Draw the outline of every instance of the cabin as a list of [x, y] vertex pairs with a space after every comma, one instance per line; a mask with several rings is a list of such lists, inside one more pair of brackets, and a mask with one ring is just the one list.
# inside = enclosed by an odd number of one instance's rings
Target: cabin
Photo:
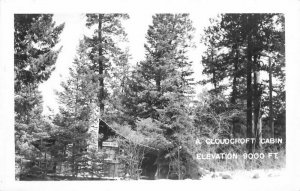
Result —
[[[98, 124], [90, 127], [88, 131], [91, 135], [91, 139], [87, 141], [87, 147], [80, 150], [82, 152], [92, 151], [93, 152], [100, 150], [105, 153], [105, 157], [103, 159], [103, 164], [98, 164], [101, 168], [94, 170], [92, 175], [79, 175], [82, 176], [89, 176], [110, 179], [114, 179], [118, 177], [125, 177], [128, 173], [126, 169], [126, 164], [122, 164], [119, 159], [122, 154], [122, 145], [119, 145], [115, 142], [110, 142], [109, 137], [119, 136], [126, 141], [131, 141], [121, 135], [103, 120], [99, 120]], [[65, 135], [58, 135], [54, 137], [44, 137], [41, 139], [33, 141], [31, 144], [42, 152], [43, 156], [39, 157], [28, 163], [29, 169], [35, 169], [30, 173], [35, 174], [53, 174], [58, 175], [70, 171], [70, 166], [66, 162], [62, 161], [58, 162], [53, 160], [54, 156], [71, 156], [71, 153], [68, 153], [68, 148], [72, 146], [67, 140], [70, 139]], [[157, 162], [158, 150], [144, 145], [137, 145], [143, 148], [144, 152], [144, 156], [142, 162], [140, 172], [142, 178], [151, 179], [155, 179], [157, 175]]]

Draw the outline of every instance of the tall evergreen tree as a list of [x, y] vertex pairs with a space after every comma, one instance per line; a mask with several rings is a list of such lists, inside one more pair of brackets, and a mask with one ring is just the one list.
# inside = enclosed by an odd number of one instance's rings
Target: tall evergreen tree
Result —
[[15, 78], [14, 82], [15, 102], [15, 129], [16, 161], [17, 169], [24, 169], [21, 164], [23, 158], [35, 158], [33, 153], [30, 152], [36, 149], [30, 144], [34, 139], [38, 139], [46, 136], [47, 125], [41, 115], [42, 111], [42, 98], [40, 93], [37, 89], [40, 83], [48, 79], [54, 68], [53, 67], [60, 49], [54, 50], [55, 45], [58, 43], [60, 34], [64, 28], [64, 24], [56, 26], [52, 18], [54, 15], [46, 14], [16, 14], [14, 18], [14, 66]]
[[36, 14], [16, 14], [14, 18], [14, 48], [15, 84], [15, 92], [18, 93], [25, 86], [29, 85], [38, 84], [48, 79], [50, 75], [54, 68], [53, 66], [56, 60], [58, 54], [60, 50], [53, 50], [54, 46], [58, 43], [60, 34], [64, 28], [64, 24], [58, 25], [60, 26], [55, 26], [55, 22], [52, 20], [53, 15], [47, 14], [40, 15]]
[[[157, 160], [162, 163], [164, 157], [170, 161], [172, 156], [177, 153], [178, 149], [182, 147], [182, 154], [179, 158], [182, 163], [185, 157], [189, 157], [187, 153], [188, 147], [187, 141], [192, 125], [190, 122], [188, 106], [190, 102], [189, 98], [193, 92], [191, 73], [191, 63], [186, 55], [187, 52], [193, 45], [191, 41], [194, 29], [190, 20], [188, 14], [157, 14], [153, 16], [153, 23], [149, 27], [146, 37], [147, 41], [145, 45], [146, 53], [146, 59], [138, 64], [132, 75], [132, 79], [129, 82], [129, 88], [126, 89], [128, 96], [122, 101], [127, 109], [127, 114], [134, 117], [135, 119], [141, 118], [145, 119], [149, 118], [160, 123], [160, 128], [163, 130], [165, 138], [173, 144], [167, 149], [161, 150]], [[178, 168], [171, 168], [178, 178], [181, 180], [184, 170], [180, 171], [186, 164], [182, 165]], [[158, 165], [158, 172], [163, 168], [159, 163]], [[166, 174], [160, 173], [160, 176], [167, 176]]]
[[100, 113], [102, 119], [105, 113], [105, 106], [107, 103], [108, 94], [106, 78], [108, 78], [111, 73], [111, 69], [114, 59], [124, 53], [115, 40], [124, 41], [126, 38], [126, 34], [122, 26], [121, 20], [130, 18], [127, 14], [87, 14], [87, 19], [86, 26], [91, 29], [95, 28], [94, 32], [91, 37], [85, 37], [85, 42], [89, 48], [89, 56], [91, 61], [90, 68], [98, 74], [99, 90], [98, 94]]
[[88, 66], [89, 59], [86, 52], [87, 48], [85, 42], [80, 42], [80, 44], [77, 57], [75, 58], [73, 66], [70, 70], [70, 77], [67, 81], [62, 83], [63, 91], [57, 93], [59, 98], [60, 108], [60, 115], [57, 117], [55, 122], [60, 128], [56, 134], [64, 137], [62, 141], [71, 146], [68, 150], [70, 154], [67, 156], [67, 161], [71, 168], [73, 177], [76, 177], [79, 172], [80, 174], [80, 169], [87, 169], [83, 172], [88, 172], [89, 167], [87, 165], [87, 152], [88, 148], [94, 146], [88, 141], [92, 138], [89, 130], [93, 124], [93, 114], [97, 101], [97, 92], [98, 84], [94, 81], [98, 77]]
[[[281, 14], [223, 14], [218, 22], [213, 24], [210, 28], [218, 29], [218, 34], [220, 38], [218, 45], [219, 50], [221, 50], [218, 54], [221, 59], [222, 64], [220, 66], [216, 65], [213, 62], [206, 60], [211, 56], [207, 54], [203, 60], [205, 65], [204, 74], [212, 74], [217, 71], [223, 76], [219, 81], [231, 86], [231, 103], [234, 105], [238, 104], [243, 106], [243, 100], [246, 100], [246, 117], [247, 137], [256, 137], [256, 144], [261, 134], [259, 129], [261, 126], [259, 122], [262, 117], [266, 100], [264, 95], [267, 85], [264, 81], [259, 80], [261, 72], [269, 70], [266, 57], [276, 57], [276, 61], [272, 68], [277, 68], [277, 71], [283, 71], [284, 50], [277, 45], [284, 47], [284, 26]], [[254, 148], [250, 143], [247, 151], [252, 152]], [[210, 30], [206, 30], [205, 36], [211, 34]], [[259, 148], [258, 143], [255, 148]], [[234, 121], [233, 126], [237, 125]], [[226, 80], [231, 82], [227, 84]], [[212, 46], [211, 42], [207, 43]], [[209, 68], [214, 68], [209, 70]]]

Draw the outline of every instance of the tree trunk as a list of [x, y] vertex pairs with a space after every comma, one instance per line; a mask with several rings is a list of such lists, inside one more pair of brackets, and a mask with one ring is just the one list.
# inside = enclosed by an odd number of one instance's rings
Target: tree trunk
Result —
[[[98, 46], [98, 59], [99, 77], [99, 115], [99, 125], [98, 132], [100, 128], [101, 130], [101, 120], [104, 114], [104, 72], [103, 53], [103, 47], [102, 30], [102, 26], [103, 14], [99, 14], [98, 19], [98, 38], [99, 42]], [[101, 144], [100, 146], [98, 142], [98, 148], [102, 148], [102, 146]]]
[[[234, 108], [236, 104], [237, 94], [237, 75], [238, 71], [239, 57], [239, 52], [237, 47], [235, 51], [236, 52], [234, 64], [234, 69], [233, 76], [232, 89], [231, 100], [231, 104], [232, 104]], [[232, 121], [232, 128], [231, 133], [233, 137], [235, 136], [236, 132], [236, 128], [237, 122], [235, 118]]]
[[99, 44], [99, 53], [98, 58], [99, 76], [99, 88], [100, 88], [99, 92], [99, 96], [100, 112], [100, 116], [102, 116], [104, 112], [104, 75], [104, 71], [103, 54], [103, 50], [102, 27], [103, 14], [99, 14], [98, 32]]
[[269, 111], [270, 109], [269, 118], [269, 127], [270, 125], [272, 135], [270, 136], [274, 137], [275, 135], [274, 136], [274, 131], [273, 114], [273, 104], [272, 93], [273, 89], [272, 82], [272, 72], [271, 59], [269, 56]]
[[254, 80], [253, 89], [254, 91], [253, 96], [254, 114], [254, 118], [253, 122], [254, 128], [255, 143], [255, 149], [259, 149], [259, 141], [260, 143], [259, 136], [259, 127], [260, 109], [260, 102], [261, 96], [259, 88], [259, 66], [257, 60], [257, 55], [255, 55], [253, 65], [254, 63]]
[[156, 81], [156, 88], [158, 92], [161, 92], [161, 76], [160, 75], [162, 74], [158, 73], [155, 79]]
[[[246, 128], [247, 126], [247, 137], [249, 138], [253, 138], [252, 125], [252, 75], [252, 52], [251, 47], [252, 49], [250, 42], [251, 44], [251, 40], [250, 36], [248, 36], [247, 55], [247, 110], [246, 108], [247, 123]], [[252, 151], [252, 143], [249, 141], [247, 145], [247, 149], [250, 154]]]
[[212, 67], [213, 80], [212, 78], [213, 82], [214, 88], [216, 91], [217, 87], [217, 82], [216, 77], [215, 66], [213, 54], [213, 51], [211, 51], [211, 60], [213, 68]]

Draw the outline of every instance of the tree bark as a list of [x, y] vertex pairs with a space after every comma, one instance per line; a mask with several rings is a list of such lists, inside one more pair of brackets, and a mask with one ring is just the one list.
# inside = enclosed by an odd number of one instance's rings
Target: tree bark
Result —
[[273, 89], [272, 82], [272, 72], [271, 59], [269, 56], [269, 111], [270, 109], [269, 118], [269, 127], [270, 125], [272, 135], [270, 136], [274, 137], [275, 135], [274, 136], [274, 131], [273, 114], [273, 102], [272, 93]]
[[155, 80], [156, 82], [156, 88], [158, 92], [161, 92], [161, 76], [160, 71], [156, 76]]
[[[99, 116], [99, 127], [98, 132], [100, 128], [101, 130], [101, 120], [104, 114], [104, 72], [103, 53], [103, 47], [102, 30], [103, 14], [99, 14], [98, 17], [98, 42], [99, 40], [98, 47], [98, 60], [99, 78]], [[98, 148], [102, 148], [102, 144], [101, 146], [102, 141], [100, 142], [98, 142]]]
[[259, 136], [259, 126], [260, 108], [260, 101], [261, 97], [259, 87], [259, 66], [257, 60], [257, 54], [256, 56], [255, 54], [253, 63], [254, 65], [254, 79], [253, 90], [254, 90], [253, 95], [254, 117], [253, 115], [254, 120], [253, 121], [254, 129], [255, 143], [255, 149], [259, 149], [259, 141], [260, 143]]
[[213, 68], [212, 67], [213, 80], [212, 78], [213, 82], [214, 88], [216, 91], [217, 87], [217, 83], [216, 76], [215, 66], [213, 54], [213, 51], [211, 51], [211, 60]]
[[[231, 104], [232, 104], [234, 108], [236, 104], [237, 94], [237, 78], [239, 59], [239, 52], [237, 47], [235, 50], [236, 56], [235, 54], [234, 69], [233, 76], [232, 89], [231, 100]], [[233, 137], [235, 136], [236, 132], [236, 124], [237, 122], [235, 118], [232, 121], [232, 128], [231, 133]]]
[[[253, 138], [252, 125], [252, 75], [252, 59], [251, 40], [250, 36], [248, 36], [247, 43], [247, 107], [246, 112], [247, 120], [246, 125], [247, 129], [247, 133], [246, 133], [248, 138]], [[251, 153], [252, 151], [252, 143], [250, 142], [248, 142], [247, 147], [248, 152]]]
[[102, 30], [103, 14], [99, 14], [98, 18], [99, 18], [98, 28], [98, 32], [99, 48], [98, 60], [99, 74], [99, 89], [100, 87], [99, 94], [99, 98], [100, 116], [102, 116], [104, 112], [104, 75], [104, 71], [103, 54], [103, 47]]

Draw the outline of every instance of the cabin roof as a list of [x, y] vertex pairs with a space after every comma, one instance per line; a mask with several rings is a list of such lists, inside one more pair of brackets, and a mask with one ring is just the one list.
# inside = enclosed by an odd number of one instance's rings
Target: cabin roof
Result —
[[[103, 141], [107, 140], [109, 136], [115, 136], [115, 135], [121, 137], [130, 142], [134, 142], [125, 136], [121, 134], [115, 129], [113, 128], [109, 125], [103, 120], [100, 120], [100, 127], [104, 128], [103, 129], [99, 128], [99, 133], [103, 133], [104, 135]], [[135, 145], [136, 144], [143, 147], [153, 150], [159, 150], [157, 149], [140, 143], [136, 143], [135, 141]], [[104, 134], [107, 133], [106, 135]], [[106, 136], [107, 134], [108, 136]]]
[[[97, 133], [102, 133], [104, 136], [102, 140], [101, 139], [101, 143], [106, 140], [110, 137], [113, 136], [117, 136], [121, 137], [130, 142], [133, 142], [133, 141], [119, 133], [118, 131], [113, 128], [103, 120], [100, 120], [99, 123], [99, 132]], [[54, 145], [56, 140], [58, 140], [54, 137], [52, 136], [48, 136], [41, 139], [33, 140], [35, 141], [31, 142], [34, 146], [40, 150], [43, 150], [43, 148], [48, 148]], [[158, 149], [139, 143], [134, 142], [136, 144], [142, 147], [144, 147], [149, 149], [158, 151]]]

